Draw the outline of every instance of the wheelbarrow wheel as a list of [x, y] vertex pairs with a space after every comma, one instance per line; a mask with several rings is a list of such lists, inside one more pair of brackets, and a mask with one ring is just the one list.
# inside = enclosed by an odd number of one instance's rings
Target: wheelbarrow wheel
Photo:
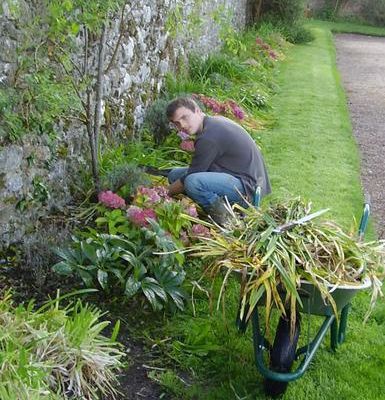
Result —
[[[290, 337], [290, 318], [289, 313], [287, 313], [288, 317], [281, 317], [278, 324], [274, 341], [274, 343], [270, 351], [270, 369], [276, 372], [286, 373], [290, 372], [292, 366], [296, 355], [296, 350], [300, 332], [300, 315], [297, 314], [293, 338]], [[281, 395], [286, 391], [289, 382], [282, 382], [266, 378], [264, 382], [264, 387], [266, 394], [272, 397], [277, 397]]]

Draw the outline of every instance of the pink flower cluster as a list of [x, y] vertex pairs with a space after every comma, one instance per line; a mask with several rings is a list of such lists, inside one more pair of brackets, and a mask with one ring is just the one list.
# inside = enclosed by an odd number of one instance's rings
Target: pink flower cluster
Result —
[[142, 227], [148, 225], [148, 219], [152, 219], [156, 220], [156, 214], [154, 210], [152, 209], [146, 209], [135, 206], [130, 206], [127, 210], [127, 215], [131, 222], [138, 226]]
[[[150, 219], [157, 221], [162, 227], [164, 222], [163, 218], [170, 218], [170, 216], [165, 216], [162, 210], [164, 203], [174, 201], [174, 200], [169, 197], [167, 188], [163, 186], [149, 187], [140, 186], [138, 189], [132, 204], [127, 208], [127, 217], [132, 223], [138, 227], [148, 227]], [[210, 230], [199, 224], [187, 224], [182, 227], [178, 233], [173, 232], [186, 247], [191, 241], [203, 236], [210, 236]], [[181, 212], [194, 217], [198, 217], [198, 214], [196, 206], [185, 198], [179, 202]], [[167, 226], [167, 219], [165, 226]]]
[[186, 213], [190, 216], [193, 217], [198, 217], [198, 213], [196, 208], [195, 205], [191, 205], [186, 209]]
[[230, 100], [223, 102], [214, 99], [203, 95], [198, 94], [194, 94], [193, 97], [200, 101], [213, 112], [216, 114], [222, 114], [224, 115], [229, 114], [233, 115], [237, 119], [241, 120], [245, 118], [245, 114], [241, 107], [234, 101]]
[[156, 186], [152, 188], [144, 187], [145, 186], [140, 186], [137, 191], [137, 196], [143, 197], [142, 198], [142, 203], [154, 204], [159, 203], [162, 199], [166, 201], [171, 201], [171, 199], [168, 195], [168, 193], [167, 189], [163, 186]]
[[126, 205], [125, 200], [118, 195], [114, 193], [111, 191], [103, 191], [98, 194], [98, 201], [108, 207], [111, 208], [117, 209], [118, 208], [124, 208]]
[[231, 108], [233, 115], [237, 118], [241, 120], [245, 117], [245, 113], [244, 112], [235, 101], [230, 100], [229, 102], [228, 102]]
[[257, 45], [258, 46], [267, 53], [269, 57], [273, 60], [277, 60], [278, 59], [278, 55], [277, 54], [271, 47], [271, 46], [264, 42], [261, 38], [257, 37], [255, 41]]
[[191, 231], [191, 235], [193, 236], [210, 237], [210, 229], [201, 224], [194, 224], [192, 227]]
[[189, 152], [193, 152], [195, 151], [194, 142], [193, 140], [183, 140], [180, 144], [180, 148], [185, 151]]
[[138, 194], [143, 195], [149, 203], [156, 203], [160, 201], [161, 199], [161, 198], [157, 192], [157, 191], [151, 188], [149, 188], [141, 186], [141, 187], [138, 188]]

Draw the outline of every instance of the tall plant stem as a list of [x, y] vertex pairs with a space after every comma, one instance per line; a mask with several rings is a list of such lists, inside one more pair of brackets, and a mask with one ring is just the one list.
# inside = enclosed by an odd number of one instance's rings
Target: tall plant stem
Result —
[[101, 122], [101, 114], [102, 104], [103, 88], [104, 66], [104, 55], [106, 36], [106, 24], [103, 22], [101, 36], [99, 44], [98, 69], [97, 79], [95, 88], [96, 94], [95, 104], [94, 121], [93, 139], [91, 148], [92, 156], [92, 165], [95, 188], [98, 192], [100, 189], [100, 185], [98, 165], [99, 142], [99, 138]]

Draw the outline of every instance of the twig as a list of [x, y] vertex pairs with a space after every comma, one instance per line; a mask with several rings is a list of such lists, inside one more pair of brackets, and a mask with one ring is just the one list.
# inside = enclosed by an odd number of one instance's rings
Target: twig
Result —
[[68, 54], [60, 45], [53, 41], [52, 42], [56, 48], [57, 47], [65, 56], [68, 56], [68, 58], [72, 65], [78, 72], [80, 76], [83, 76], [83, 74], [79, 67], [71, 58]]
[[149, 366], [145, 364], [143, 364], [142, 367], [146, 369], [156, 370], [161, 371], [165, 371], [168, 369], [164, 368], [156, 367]]
[[110, 71], [115, 61], [120, 44], [123, 37], [123, 23], [124, 19], [125, 3], [122, 8], [120, 23], [119, 30], [119, 36], [114, 49], [113, 54], [109, 63], [107, 67], [104, 72], [106, 74]]

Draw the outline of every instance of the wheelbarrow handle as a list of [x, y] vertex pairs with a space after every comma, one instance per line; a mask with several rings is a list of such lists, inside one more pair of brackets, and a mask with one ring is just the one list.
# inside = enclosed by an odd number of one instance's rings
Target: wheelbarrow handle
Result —
[[359, 240], [362, 240], [364, 235], [367, 228], [369, 218], [370, 214], [370, 206], [369, 199], [368, 201], [364, 203], [364, 207], [360, 222], [359, 227], [358, 234]]

